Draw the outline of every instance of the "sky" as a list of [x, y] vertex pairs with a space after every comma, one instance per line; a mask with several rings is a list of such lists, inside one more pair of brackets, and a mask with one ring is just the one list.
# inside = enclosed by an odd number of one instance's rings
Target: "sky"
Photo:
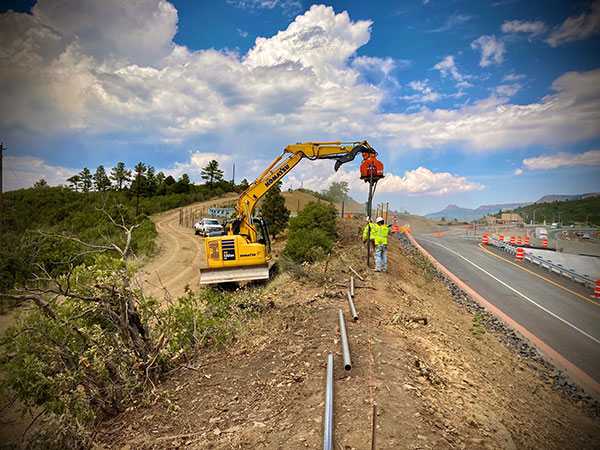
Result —
[[[66, 179], [84, 168], [113, 167], [122, 160], [131, 169], [139, 160], [177, 178], [186, 172], [194, 182], [202, 182], [200, 171], [211, 159], [217, 159], [227, 178], [246, 179], [253, 181], [290, 143], [322, 141], [367, 142], [377, 150], [387, 176], [377, 186], [375, 203], [388, 202], [392, 208], [422, 215], [440, 210], [450, 203], [472, 208], [485, 204], [535, 201], [545, 194], [574, 194], [600, 191], [600, 1], [514, 0], [352, 0], [317, 3], [301, 0], [130, 0], [7, 0], [0, 3], [0, 140], [5, 145], [3, 190], [27, 188], [42, 177], [51, 185], [67, 184]], [[359, 179], [359, 158], [334, 173], [332, 161], [302, 161], [284, 180], [284, 188], [326, 189], [333, 181], [346, 181], [355, 200], [366, 202], [368, 186]]]

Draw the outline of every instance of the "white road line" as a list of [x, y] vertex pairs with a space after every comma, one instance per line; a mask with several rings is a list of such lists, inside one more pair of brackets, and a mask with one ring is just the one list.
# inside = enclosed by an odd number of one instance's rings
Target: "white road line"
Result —
[[433, 245], [437, 245], [445, 249], [463, 259], [501, 284], [526, 300], [544, 311], [565, 324], [584, 335], [598, 344], [600, 344], [600, 341], [584, 331], [562, 318], [551, 311], [532, 300], [506, 283], [496, 277], [474, 263], [460, 254], [441, 244], [431, 241], [424, 239], [420, 239]]

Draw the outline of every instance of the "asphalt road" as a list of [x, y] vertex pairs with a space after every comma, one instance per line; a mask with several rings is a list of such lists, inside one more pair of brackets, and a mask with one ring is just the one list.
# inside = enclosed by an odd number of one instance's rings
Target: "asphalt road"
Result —
[[[485, 250], [480, 247], [477, 241], [454, 238], [435, 238], [434, 234], [413, 235], [417, 242], [460, 279], [506, 314], [600, 384], [600, 301], [590, 297], [591, 291], [527, 262], [516, 262], [514, 257], [491, 246], [485, 246]], [[518, 267], [509, 262], [517, 263]]]
[[[548, 235], [558, 240], [571, 240], [593, 244], [600, 244], [600, 239], [594, 233], [598, 230], [595, 228], [580, 228], [576, 229], [563, 228], [556, 230], [549, 230]], [[582, 237], [575, 234], [578, 232], [584, 233], [589, 235], [589, 239], [582, 239]]]

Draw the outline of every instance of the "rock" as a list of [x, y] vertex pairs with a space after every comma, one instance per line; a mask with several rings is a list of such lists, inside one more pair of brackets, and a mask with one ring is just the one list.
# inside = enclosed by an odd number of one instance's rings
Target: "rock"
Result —
[[222, 433], [220, 429], [218, 427], [213, 430], [213, 434], [218, 436], [219, 435]]

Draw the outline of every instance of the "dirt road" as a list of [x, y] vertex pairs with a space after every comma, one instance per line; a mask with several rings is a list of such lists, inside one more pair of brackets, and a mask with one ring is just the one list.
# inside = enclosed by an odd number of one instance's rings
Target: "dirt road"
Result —
[[[159, 250], [158, 255], [147, 264], [142, 266], [140, 272], [143, 283], [144, 294], [148, 296], [155, 296], [160, 299], [168, 295], [174, 299], [184, 294], [185, 285], [195, 288], [199, 285], [200, 270], [205, 264], [204, 239], [195, 235], [193, 229], [179, 225], [179, 208], [158, 215], [153, 218], [158, 232], [158, 238], [157, 242]], [[186, 208], [197, 209], [222, 206], [231, 203], [238, 195], [233, 194], [220, 199], [194, 204]]]

